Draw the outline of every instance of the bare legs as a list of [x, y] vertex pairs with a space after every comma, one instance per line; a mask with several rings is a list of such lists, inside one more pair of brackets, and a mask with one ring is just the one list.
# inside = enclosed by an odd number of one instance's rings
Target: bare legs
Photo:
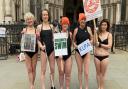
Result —
[[26, 57], [25, 60], [26, 65], [29, 79], [30, 89], [35, 89], [34, 86], [35, 78], [36, 74], [36, 70], [37, 60], [38, 56], [37, 55], [39, 54], [35, 54], [32, 59], [27, 55], [24, 57]]
[[104, 89], [105, 73], [106, 74], [108, 63], [108, 59], [105, 59], [101, 61], [96, 58], [95, 57], [94, 63], [95, 61], [96, 71], [96, 75], [98, 87], [98, 89]]
[[[45, 89], [45, 75], [47, 64], [47, 57], [45, 52], [41, 51], [41, 77], [42, 89]], [[49, 57], [49, 64], [50, 68], [50, 72], [51, 86], [54, 81], [54, 75], [55, 65], [54, 52], [52, 52]]]
[[[70, 89], [70, 79], [71, 79], [72, 60], [70, 56], [65, 62], [63, 59], [59, 59], [59, 58], [57, 59], [58, 70], [59, 70], [59, 82], [60, 82], [60, 89], [64, 89], [64, 79], [66, 81], [65, 83], [66, 83], [66, 89]], [[62, 69], [61, 67], [63, 67]], [[62, 66], [63, 65], [63, 66]], [[62, 70], [63, 69], [63, 70]]]
[[78, 70], [78, 74], [79, 86], [80, 84], [79, 89], [82, 89], [82, 80], [83, 66], [84, 63], [84, 69], [85, 83], [85, 89], [88, 89], [88, 81], [89, 67], [90, 59], [90, 55], [88, 52], [84, 58], [83, 59], [77, 51], [76, 53], [76, 59]]

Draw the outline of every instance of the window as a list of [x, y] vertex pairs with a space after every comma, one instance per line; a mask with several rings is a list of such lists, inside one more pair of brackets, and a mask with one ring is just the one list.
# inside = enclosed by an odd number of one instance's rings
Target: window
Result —
[[124, 21], [126, 17], [126, 0], [122, 0], [121, 5], [121, 21]]

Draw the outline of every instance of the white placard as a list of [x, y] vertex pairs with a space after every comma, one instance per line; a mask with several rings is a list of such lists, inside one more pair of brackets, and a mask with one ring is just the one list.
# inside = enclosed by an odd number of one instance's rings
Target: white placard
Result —
[[65, 33], [54, 33], [54, 44], [55, 56], [59, 56], [66, 55], [68, 54], [67, 49], [67, 34]]
[[21, 44], [21, 51], [24, 51], [35, 52], [36, 40], [36, 35], [34, 34], [24, 34], [22, 35]]
[[78, 49], [81, 56], [82, 56], [87, 53], [91, 51], [93, 48], [89, 40], [87, 40], [78, 45]]
[[93, 19], [98, 18], [102, 16], [102, 13], [100, 0], [83, 0], [84, 11], [86, 16], [86, 21], [95, 20]]
[[5, 37], [6, 32], [6, 28], [2, 27], [0, 27], [0, 37]]

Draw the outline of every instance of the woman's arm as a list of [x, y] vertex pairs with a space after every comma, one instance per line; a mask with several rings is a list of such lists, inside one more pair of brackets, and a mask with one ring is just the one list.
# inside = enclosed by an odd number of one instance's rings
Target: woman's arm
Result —
[[92, 32], [90, 27], [87, 27], [88, 32], [90, 36], [90, 41], [92, 45], [93, 43], [93, 37]]
[[24, 34], [26, 32], [26, 28], [23, 28], [22, 32], [21, 30], [21, 34]]
[[93, 45], [98, 46], [99, 46], [98, 37], [97, 30], [95, 28], [93, 38]]
[[75, 30], [74, 28], [73, 37], [73, 45], [75, 49], [78, 47], [76, 43], [76, 38], [75, 40], [76, 36], [77, 33], [78, 29], [79, 28], [76, 28]]
[[72, 46], [72, 34], [73, 33], [69, 32], [71, 41], [71, 48]]
[[112, 46], [112, 35], [113, 34], [109, 33], [108, 40], [108, 44], [107, 45], [103, 44], [100, 44], [101, 47], [106, 49], [110, 49]]

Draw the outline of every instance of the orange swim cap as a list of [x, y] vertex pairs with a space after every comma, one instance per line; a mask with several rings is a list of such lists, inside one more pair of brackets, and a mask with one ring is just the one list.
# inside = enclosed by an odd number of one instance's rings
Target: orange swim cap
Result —
[[86, 17], [84, 13], [79, 13], [79, 17], [78, 21], [80, 22], [81, 20], [86, 19]]
[[62, 17], [61, 21], [61, 25], [66, 24], [70, 25], [70, 23], [68, 17]]

